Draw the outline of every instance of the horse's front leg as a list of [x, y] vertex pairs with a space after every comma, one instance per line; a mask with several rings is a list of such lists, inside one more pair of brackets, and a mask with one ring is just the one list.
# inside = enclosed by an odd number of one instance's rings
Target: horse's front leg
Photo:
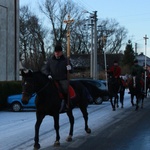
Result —
[[39, 139], [39, 129], [43, 119], [44, 119], [45, 115], [41, 115], [37, 113], [36, 112], [36, 117], [35, 130], [35, 135], [34, 139], [35, 143], [34, 144], [34, 148], [39, 149], [40, 148]]
[[139, 105], [140, 97], [138, 96], [136, 96], [136, 106], [135, 110], [137, 111], [139, 107]]
[[118, 103], [119, 99], [118, 93], [115, 98], [115, 105], [116, 103], [118, 109], [119, 106], [119, 101]]
[[56, 140], [54, 144], [54, 146], [60, 146], [60, 143], [59, 139], [60, 141], [59, 127], [59, 113], [57, 113], [53, 115], [54, 122], [54, 126], [56, 133]]
[[123, 89], [120, 93], [120, 98], [121, 108], [125, 107], [124, 106], [124, 90], [126, 89]]
[[144, 102], [144, 96], [142, 94], [142, 97], [141, 108], [143, 108]]
[[112, 110], [115, 111], [115, 106], [113, 102], [113, 96], [112, 98], [111, 96], [110, 101], [112, 108]]
[[91, 129], [88, 127], [88, 117], [87, 106], [81, 106], [80, 109], [83, 115], [83, 116], [85, 123], [85, 130], [87, 133], [91, 133]]
[[131, 94], [131, 103], [133, 107], [135, 105], [133, 99], [134, 101], [134, 96], [135, 95]]

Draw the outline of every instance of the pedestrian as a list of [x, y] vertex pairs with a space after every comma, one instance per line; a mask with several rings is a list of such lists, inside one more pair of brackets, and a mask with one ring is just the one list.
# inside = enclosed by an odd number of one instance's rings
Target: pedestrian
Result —
[[42, 72], [47, 75], [48, 78], [50, 79], [54, 79], [58, 84], [61, 90], [64, 97], [64, 101], [63, 99], [62, 104], [64, 106], [61, 106], [62, 110], [60, 111], [65, 111], [63, 110], [67, 108], [66, 107], [68, 99], [68, 84], [67, 73], [69, 70], [69, 73], [73, 73], [73, 67], [69, 60], [65, 57], [63, 53], [62, 46], [59, 44], [57, 44], [54, 49], [54, 55], [48, 59], [47, 63], [46, 64], [42, 69]]

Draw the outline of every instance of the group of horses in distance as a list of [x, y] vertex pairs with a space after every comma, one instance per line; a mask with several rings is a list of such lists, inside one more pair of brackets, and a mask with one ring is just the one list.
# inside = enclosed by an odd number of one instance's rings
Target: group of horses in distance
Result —
[[[144, 100], [144, 99], [147, 95], [147, 92], [150, 88], [150, 79], [148, 78], [146, 78], [146, 91], [144, 91], [144, 85], [141, 85], [144, 84], [144, 80], [143, 83], [141, 83], [141, 81], [143, 79], [140, 79], [137, 77], [128, 76], [128, 78], [124, 79], [122, 77], [120, 78], [114, 78], [114, 77], [110, 75], [108, 79], [108, 89], [110, 97], [110, 101], [112, 106], [112, 110], [115, 111], [119, 106], [119, 100], [120, 98], [121, 108], [125, 107], [124, 106], [124, 99], [125, 89], [127, 88], [129, 89], [130, 99], [131, 97], [131, 102], [132, 106], [135, 106], [135, 110], [138, 110], [140, 106], [139, 106], [141, 103], [141, 108], [143, 108]], [[135, 103], [134, 101], [135, 99]]]
[[[54, 127], [56, 134], [56, 139], [54, 143], [54, 146], [60, 146], [60, 145], [59, 122], [61, 102], [61, 98], [60, 97], [58, 88], [54, 80], [52, 79], [48, 79], [46, 75], [45, 75], [41, 72], [40, 71], [34, 72], [30, 70], [21, 70], [22, 80], [22, 102], [23, 104], [27, 104], [32, 96], [32, 95], [36, 93], [36, 117], [35, 130], [34, 143], [34, 147], [35, 149], [39, 149], [41, 147], [39, 141], [39, 132], [40, 126], [45, 116], [48, 115], [52, 116], [54, 121]], [[74, 120], [73, 111], [72, 113], [73, 108], [78, 107], [81, 111], [82, 112], [85, 124], [84, 129], [86, 133], [91, 134], [91, 130], [88, 125], [88, 113], [87, 111], [88, 101], [85, 94], [87, 89], [86, 88], [80, 81], [70, 81], [70, 84], [73, 88], [76, 94], [74, 97], [69, 99], [69, 106], [66, 112], [65, 112], [67, 115], [69, 119], [70, 124], [69, 135], [68, 135], [66, 140], [68, 141], [72, 141], [74, 125]], [[126, 86], [120, 82], [117, 81], [113, 78], [109, 78], [108, 83], [108, 88], [110, 96], [110, 101], [112, 105], [113, 110], [116, 110], [116, 107], [118, 107], [118, 100], [120, 96], [121, 107], [123, 108], [124, 94]], [[137, 100], [136, 105], [136, 109], [138, 109], [138, 101], [140, 100], [141, 96], [138, 95], [138, 90], [133, 91], [131, 89], [131, 94], [132, 96], [136, 96]]]

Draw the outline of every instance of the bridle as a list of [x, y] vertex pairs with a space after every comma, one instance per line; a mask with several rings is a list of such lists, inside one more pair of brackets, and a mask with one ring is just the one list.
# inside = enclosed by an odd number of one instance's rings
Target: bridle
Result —
[[[32, 94], [31, 94], [28, 92], [26, 91], [21, 93], [28, 96], [31, 97], [35, 96], [35, 94], [37, 94], [41, 92], [48, 86], [50, 82], [47, 82], [45, 85], [36, 92]], [[32, 86], [33, 90], [34, 88], [34, 83]], [[28, 83], [26, 82], [25, 82], [24, 85]]]

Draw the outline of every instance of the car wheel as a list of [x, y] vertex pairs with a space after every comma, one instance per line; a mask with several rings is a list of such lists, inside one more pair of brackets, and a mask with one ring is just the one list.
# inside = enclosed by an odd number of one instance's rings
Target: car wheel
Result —
[[21, 111], [22, 108], [20, 103], [15, 102], [14, 104], [13, 102], [11, 109], [12, 107], [12, 111], [17, 112]]
[[103, 101], [101, 97], [99, 97], [94, 100], [95, 104], [102, 104]]

